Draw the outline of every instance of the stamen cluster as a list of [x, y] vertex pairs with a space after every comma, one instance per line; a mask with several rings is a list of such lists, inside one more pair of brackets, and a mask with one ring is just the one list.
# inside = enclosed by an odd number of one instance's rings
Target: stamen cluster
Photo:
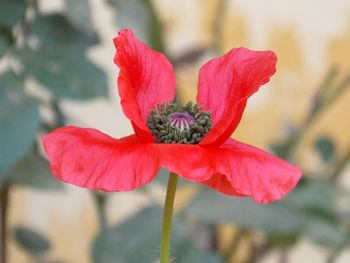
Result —
[[156, 140], [156, 143], [167, 143], [190, 144], [198, 144], [209, 131], [212, 127], [212, 122], [209, 111], [202, 111], [200, 106], [189, 101], [185, 106], [179, 104], [175, 102], [160, 104], [155, 107], [150, 113], [149, 117], [147, 119], [147, 124], [152, 134]]

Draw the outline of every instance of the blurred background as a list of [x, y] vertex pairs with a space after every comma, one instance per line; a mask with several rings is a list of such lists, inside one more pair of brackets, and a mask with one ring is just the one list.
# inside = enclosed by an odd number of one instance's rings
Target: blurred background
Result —
[[0, 177], [1, 237], [0, 244], [1, 262], [12, 263], [40, 262], [45, 263], [69, 263], [156, 262], [158, 258], [161, 214], [168, 172], [162, 170], [154, 182], [136, 191], [125, 193], [102, 193], [62, 184], [52, 177], [39, 142], [39, 136], [66, 124], [95, 128], [117, 138], [133, 133], [129, 121], [123, 116], [116, 87], [117, 67], [113, 64], [114, 48], [112, 41], [120, 28], [131, 27], [137, 36], [153, 48], [165, 53], [172, 62], [176, 71], [179, 99], [185, 101], [196, 98], [197, 71], [203, 63], [235, 47], [244, 46], [252, 49], [276, 51], [278, 58], [277, 73], [268, 84], [250, 99], [240, 126], [233, 136], [242, 141], [265, 149], [303, 168], [304, 176], [296, 189], [281, 201], [263, 206], [255, 204], [251, 200], [225, 197], [209, 189], [187, 182], [181, 182], [177, 194], [171, 255], [176, 263], [255, 263], [350, 262], [350, 164], [350, 120], [350, 0], [311, 0], [307, 1], [255, 0], [49, 0], [0, 0]]

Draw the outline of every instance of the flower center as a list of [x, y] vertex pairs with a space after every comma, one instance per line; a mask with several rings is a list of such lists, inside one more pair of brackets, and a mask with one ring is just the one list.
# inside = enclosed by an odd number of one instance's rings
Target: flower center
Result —
[[196, 119], [189, 114], [185, 112], [175, 112], [168, 116], [170, 122], [172, 127], [181, 131], [186, 130], [190, 130], [190, 129], [195, 120]]
[[212, 126], [212, 121], [210, 117], [210, 112], [201, 110], [202, 107], [192, 103], [193, 102], [189, 102], [184, 106], [180, 105], [176, 102], [172, 102], [167, 104], [158, 104], [151, 112], [147, 119], [147, 124], [152, 134], [156, 140], [156, 143], [168, 143], [191, 144], [196, 144], [200, 142], [204, 136], [208, 133]]

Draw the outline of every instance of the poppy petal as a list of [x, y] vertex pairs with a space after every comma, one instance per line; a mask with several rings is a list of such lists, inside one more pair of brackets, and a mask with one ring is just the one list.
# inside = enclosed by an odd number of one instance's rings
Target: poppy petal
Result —
[[148, 149], [152, 144], [141, 144], [136, 136], [130, 136], [117, 140], [95, 129], [81, 128], [71, 126], [67, 126], [56, 130], [49, 134], [42, 137], [42, 141], [53, 173], [58, 179], [79, 186], [95, 190], [114, 191], [128, 191], [144, 185], [151, 181], [156, 175], [159, 169], [159, 164], [157, 159], [154, 155], [150, 155]]
[[128, 191], [147, 184], [155, 177], [160, 165], [178, 174], [188, 180], [200, 182], [228, 195], [235, 196], [249, 196], [259, 203], [267, 203], [281, 198], [288, 192], [293, 189], [301, 176], [301, 171], [296, 167], [260, 149], [230, 139], [219, 148], [213, 147], [204, 147], [199, 145], [143, 143], [134, 135], [117, 140], [94, 129], [86, 129], [69, 126], [58, 129], [42, 138], [44, 148], [50, 162], [51, 168], [55, 176], [65, 182], [95, 190], [116, 191]]
[[154, 144], [154, 154], [158, 156], [161, 166], [171, 171], [188, 180], [198, 182], [204, 181], [210, 179], [213, 173], [215, 173], [215, 169], [214, 162], [212, 165], [211, 151], [206, 147], [202, 147], [198, 145], [184, 144]]
[[211, 115], [213, 122], [213, 127], [209, 133], [204, 137], [200, 144], [214, 144], [219, 145], [225, 142], [229, 138], [236, 128], [241, 119], [248, 98], [259, 89], [259, 87], [267, 83], [276, 70], [275, 68], [277, 59], [276, 55], [270, 51], [254, 51], [244, 48], [233, 49], [221, 57], [211, 60], [200, 69], [199, 76], [197, 103], [205, 107], [202, 109], [211, 111]]
[[220, 173], [216, 173], [209, 179], [205, 181], [202, 181], [201, 183], [214, 189], [227, 195], [238, 197], [240, 197], [245, 196], [235, 191], [235, 190], [230, 183], [225, 175]]
[[[267, 152], [252, 146], [230, 139], [219, 148], [214, 158], [217, 159], [217, 171], [224, 174], [234, 190], [242, 195], [251, 197], [256, 201], [263, 204], [277, 200], [281, 198], [295, 187], [301, 177], [302, 173], [300, 169], [285, 161], [274, 156]], [[236, 194], [230, 194], [227, 190], [226, 184], [220, 189], [219, 184], [216, 188], [224, 194], [236, 196]], [[214, 175], [216, 178], [218, 175]]]
[[130, 119], [134, 128], [135, 132], [142, 141], [154, 141], [146, 123], [147, 118], [150, 112], [157, 104], [169, 102], [174, 100], [175, 92], [175, 78], [172, 66], [164, 55], [151, 49], [136, 38], [131, 30], [125, 29], [118, 32], [118, 36], [114, 40], [114, 44], [116, 48], [116, 53], [114, 61], [118, 66], [120, 70], [118, 80], [118, 89], [124, 114]]
[[219, 147], [210, 147], [197, 145], [177, 144], [154, 144], [154, 149], [153, 153], [159, 157], [160, 165], [188, 180], [199, 182], [223, 193], [227, 195], [239, 197], [244, 196], [252, 197], [256, 201], [263, 204], [277, 200], [281, 198], [287, 193], [294, 188], [301, 176], [300, 169], [258, 148], [230, 139]]

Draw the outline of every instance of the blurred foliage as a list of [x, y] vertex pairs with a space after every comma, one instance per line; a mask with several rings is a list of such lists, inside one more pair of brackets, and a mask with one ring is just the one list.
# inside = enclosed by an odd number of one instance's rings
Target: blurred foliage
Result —
[[322, 138], [318, 138], [314, 145], [316, 150], [318, 151], [321, 157], [324, 162], [330, 161], [334, 155], [335, 150], [335, 146], [333, 142], [330, 138], [326, 137], [320, 137]]
[[8, 46], [7, 40], [2, 36], [0, 36], [0, 57], [5, 54], [6, 50], [7, 50]]
[[162, 29], [161, 25], [151, 0], [130, 0], [126, 1], [122, 0], [107, 0], [109, 4], [117, 9], [116, 16], [116, 21], [119, 28], [131, 28], [138, 37], [140, 39], [149, 44], [153, 49], [164, 52], [164, 47]]
[[[283, 205], [274, 203], [269, 205], [260, 206], [249, 199], [228, 198], [209, 189], [202, 189], [186, 208], [188, 213], [192, 214], [202, 221], [213, 223], [233, 223], [244, 229], [252, 229], [263, 230], [269, 233], [286, 233], [286, 234], [298, 232], [302, 224], [299, 217], [292, 211], [288, 209]], [[272, 217], [274, 221], [272, 225], [271, 223]]]
[[22, 226], [19, 226], [14, 229], [13, 233], [14, 237], [20, 246], [27, 251], [32, 254], [40, 254], [45, 252], [49, 250], [50, 248], [50, 242], [44, 237], [40, 234], [32, 230]]
[[[159, 248], [157, 244], [160, 244], [162, 212], [161, 208], [157, 207], [149, 207], [137, 213], [125, 222], [114, 227], [110, 227], [101, 232], [95, 241], [92, 251], [94, 262], [98, 263], [121, 262], [119, 263], [136, 262], [156, 262], [159, 256]], [[216, 255], [207, 251], [201, 251], [190, 241], [190, 237], [186, 234], [185, 225], [176, 222], [175, 219], [172, 232], [172, 236], [171, 257], [175, 259], [177, 263], [185, 263], [189, 262], [194, 263], [217, 263], [221, 262]]]
[[9, 28], [9, 29], [16, 25], [17, 21], [18, 23], [20, 19], [23, 19], [25, 13], [26, 7], [26, 0], [2, 0], [0, 4], [0, 25], [3, 27]]
[[22, 186], [26, 186], [41, 190], [62, 190], [62, 184], [58, 180], [53, 177], [49, 168], [48, 162], [35, 152], [31, 151], [21, 159], [14, 168], [12, 168], [8, 174], [8, 180], [17, 185]]
[[38, 17], [30, 26], [32, 35], [39, 43], [39, 48], [34, 50], [27, 48], [17, 50], [16, 54], [20, 61], [24, 71], [29, 74], [41, 84], [48, 88], [58, 97], [76, 99], [87, 99], [99, 96], [106, 96], [107, 91], [106, 76], [104, 72], [86, 58], [85, 51], [93, 42], [82, 32], [80, 32], [72, 26], [67, 18], [59, 14], [51, 14]]
[[1, 88], [0, 93], [0, 143], [1, 147], [0, 172], [0, 180], [9, 170], [30, 148], [34, 140], [38, 128], [40, 124], [40, 120], [37, 103], [24, 93], [22, 81], [15, 73], [9, 71], [0, 75], [0, 84]]
[[[1, 233], [2, 237], [0, 243], [1, 257], [0, 261], [5, 261], [6, 244], [5, 237], [8, 202], [10, 189], [15, 186], [28, 187], [38, 190], [62, 190], [62, 185], [58, 180], [54, 179], [49, 169], [49, 165], [41, 153], [38, 138], [43, 132], [48, 132], [64, 124], [65, 119], [59, 107], [60, 100], [64, 98], [81, 100], [99, 97], [107, 97], [107, 77], [105, 72], [91, 61], [87, 56], [88, 49], [98, 44], [98, 36], [92, 25], [89, 1], [66, 1], [66, 7], [61, 13], [42, 13], [37, 0], [0, 0], [0, 61], [2, 65], [0, 72], [0, 182]], [[51, 246], [47, 238], [26, 227], [16, 227], [13, 232], [14, 237], [19, 245], [40, 262], [52, 262], [42, 258], [41, 254], [48, 251]], [[30, 92], [29, 83], [33, 80], [48, 92]], [[39, 112], [39, 107], [50, 111], [54, 117], [54, 122], [46, 120]]]
[[88, 37], [92, 38], [97, 37], [95, 31], [94, 33], [94, 28], [92, 22], [90, 18], [91, 16], [91, 11], [90, 9], [88, 0], [65, 0], [65, 10], [66, 16], [70, 23], [83, 33], [85, 33]]
[[[37, 0], [0, 0], [0, 62], [5, 65], [0, 71], [0, 190], [2, 217], [6, 218], [6, 206], [4, 202], [9, 186], [30, 187], [37, 190], [62, 191], [62, 185], [51, 176], [48, 163], [42, 155], [38, 141], [40, 135], [65, 124], [67, 117], [63, 115], [59, 105], [62, 99], [84, 100], [107, 96], [107, 74], [87, 57], [88, 50], [99, 44], [99, 37], [91, 20], [91, 11], [88, 0], [65, 0], [63, 10], [55, 13], [45, 13], [41, 11]], [[339, 185], [338, 178], [350, 158], [350, 149], [344, 155], [340, 154], [333, 139], [326, 134], [319, 138], [315, 138], [313, 147], [326, 169], [307, 172], [297, 189], [280, 202], [262, 206], [244, 198], [228, 198], [205, 188], [200, 188], [198, 192], [176, 216], [174, 222], [171, 254], [175, 257], [175, 262], [201, 262], [208, 263], [229, 262], [234, 259], [235, 251], [242, 240], [251, 237], [252, 251], [246, 262], [255, 262], [267, 252], [280, 249], [287, 251], [303, 238], [307, 238], [326, 248], [331, 252], [327, 262], [333, 262], [349, 244], [349, 211], [340, 210], [338, 203], [344, 198], [349, 198], [349, 194]], [[161, 209], [155, 204], [138, 212], [121, 224], [108, 226], [104, 209], [108, 194], [94, 193], [94, 198], [101, 223], [101, 230], [91, 244], [91, 251], [93, 262], [155, 262], [159, 257]], [[302, 147], [303, 139], [317, 119], [349, 88], [350, 75], [340, 80], [337, 68], [332, 68], [318, 87], [302, 125], [293, 127], [293, 131], [282, 141], [271, 145], [272, 151], [282, 158], [298, 164], [296, 156]], [[156, 50], [165, 52], [163, 27], [151, 0], [105, 0], [114, 12], [116, 28], [132, 28], [138, 36]], [[17, 226], [11, 233], [19, 246], [39, 262], [51, 262], [44, 256], [53, 246], [48, 238], [27, 227]], [[220, 237], [216, 229], [223, 224], [241, 229], [224, 252], [216, 246]], [[172, 59], [174, 66], [195, 63], [206, 52], [202, 47], [198, 47]], [[28, 91], [28, 82], [34, 81], [49, 94], [42, 97]], [[49, 110], [54, 117], [54, 121], [48, 121], [39, 113], [39, 109]], [[165, 170], [161, 170], [156, 182], [162, 185], [168, 177]], [[215, 37], [219, 31], [221, 15], [213, 27]], [[265, 237], [257, 242], [253, 237], [262, 233]], [[216, 42], [207, 49], [218, 51]], [[179, 187], [188, 187], [188, 183], [182, 181]], [[205, 239], [198, 229], [205, 232]], [[219, 12], [225, 9], [223, 4]], [[147, 196], [149, 191], [143, 191]]]

